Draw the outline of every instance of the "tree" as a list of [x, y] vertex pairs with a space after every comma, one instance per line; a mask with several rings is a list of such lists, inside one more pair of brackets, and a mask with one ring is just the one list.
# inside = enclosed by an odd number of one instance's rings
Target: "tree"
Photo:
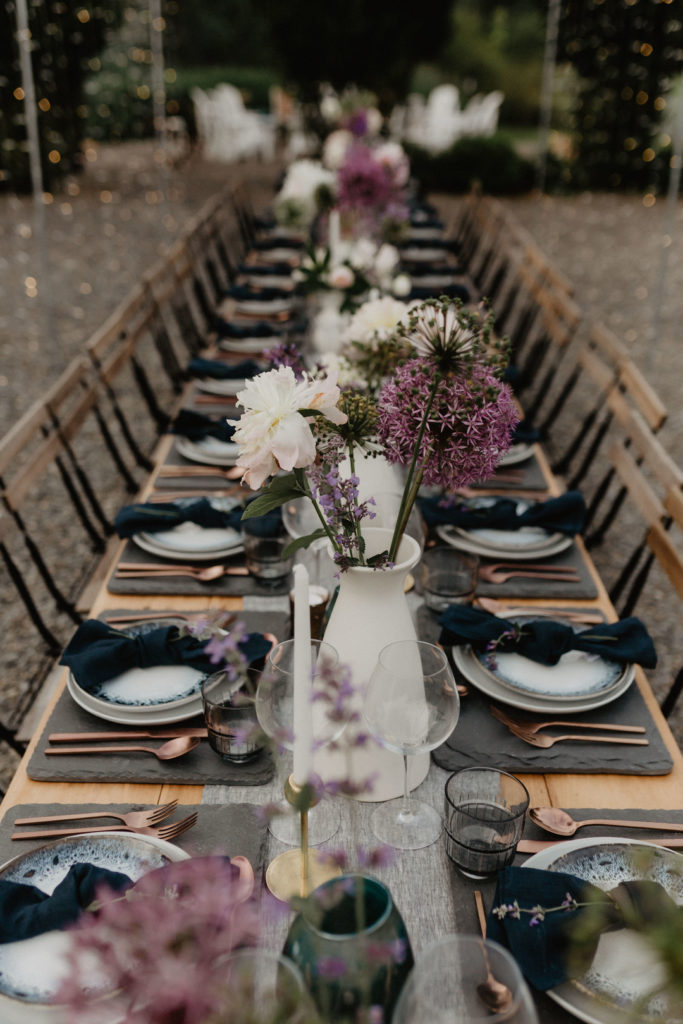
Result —
[[575, 114], [577, 141], [576, 177], [581, 185], [592, 187], [634, 187], [642, 190], [655, 184], [664, 170], [664, 161], [657, 153], [657, 136], [671, 78], [683, 69], [683, 22], [670, 0], [565, 0], [561, 23], [561, 43], [565, 58], [570, 62], [580, 77], [578, 104]]
[[[122, 14], [122, 0], [101, 0], [96, 4], [86, 0], [82, 3], [73, 3], [62, 0], [34, 0], [29, 9], [29, 22], [33, 46], [32, 63], [38, 107], [44, 180], [47, 188], [55, 178], [80, 167], [83, 130], [87, 110], [84, 100], [84, 81], [87, 73], [96, 67], [97, 55], [103, 47], [108, 29], [118, 24]], [[15, 0], [8, 0], [0, 9], [0, 180], [17, 191], [30, 188], [25, 110], [18, 51]]]

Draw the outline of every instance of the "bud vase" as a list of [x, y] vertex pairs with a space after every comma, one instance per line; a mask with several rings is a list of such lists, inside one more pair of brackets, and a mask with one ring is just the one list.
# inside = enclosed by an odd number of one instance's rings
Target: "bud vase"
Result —
[[[375, 569], [363, 566], [353, 567], [340, 575], [339, 591], [323, 638], [337, 650], [340, 662], [349, 664], [355, 692], [351, 702], [353, 711], [358, 713], [361, 721], [349, 723], [333, 747], [321, 747], [316, 753], [314, 767], [324, 782], [351, 781], [358, 799], [365, 801], [383, 801], [401, 796], [403, 792], [403, 756], [389, 750], [370, 738], [360, 745], [357, 741], [358, 734], [367, 735], [367, 728], [362, 718], [364, 692], [381, 650], [391, 642], [418, 639], [404, 590], [406, 574], [420, 561], [420, 545], [411, 537], [404, 535], [393, 568]], [[367, 557], [389, 549], [393, 530], [369, 527], [363, 530]], [[429, 753], [409, 756], [409, 785], [412, 790], [423, 781], [429, 770]], [[372, 786], [363, 789], [363, 783], [370, 779]]]
[[323, 1019], [327, 1021], [371, 1020], [370, 1007], [380, 1005], [384, 1012], [383, 1020], [389, 1021], [397, 998], [413, 965], [413, 956], [405, 925], [388, 889], [374, 878], [361, 875], [345, 875], [325, 883], [315, 890], [290, 927], [283, 951], [298, 967]]

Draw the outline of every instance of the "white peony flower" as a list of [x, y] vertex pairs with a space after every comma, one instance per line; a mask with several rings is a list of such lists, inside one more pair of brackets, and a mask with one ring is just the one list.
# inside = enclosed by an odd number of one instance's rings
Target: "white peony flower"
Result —
[[331, 170], [338, 171], [344, 163], [348, 149], [353, 143], [353, 134], [349, 131], [342, 128], [331, 133], [324, 142], [322, 160], [324, 165]]
[[390, 296], [386, 296], [365, 302], [354, 314], [344, 334], [346, 340], [368, 343], [374, 340], [383, 340], [395, 332], [397, 326], [408, 311], [408, 305]]
[[355, 241], [351, 247], [348, 258], [348, 262], [356, 269], [361, 270], [366, 270], [372, 266], [377, 252], [377, 246], [369, 237], [363, 236]]
[[410, 174], [410, 165], [407, 155], [399, 143], [388, 141], [375, 148], [373, 152], [375, 160], [384, 166], [391, 175], [392, 179], [396, 185], [401, 186], [407, 184]]
[[301, 409], [314, 409], [334, 423], [344, 423], [347, 416], [335, 407], [340, 395], [334, 373], [325, 379], [314, 381], [307, 377], [298, 381], [292, 368], [282, 366], [248, 380], [244, 390], [238, 393], [237, 401], [245, 410], [238, 422], [233, 437], [241, 450], [236, 464], [245, 470], [242, 480], [253, 489], [258, 489], [268, 477], [276, 473], [279, 469], [290, 470], [311, 465], [316, 457], [315, 441], [307, 418], [301, 415]]
[[353, 270], [345, 264], [341, 264], [331, 269], [328, 276], [328, 282], [332, 287], [340, 289], [347, 289], [354, 283], [355, 277]]
[[391, 289], [394, 295], [400, 298], [406, 297], [410, 292], [412, 288], [412, 282], [410, 276], [407, 274], [403, 273], [397, 275], [392, 282]]
[[359, 378], [357, 369], [353, 365], [345, 356], [332, 352], [324, 352], [317, 358], [317, 363], [321, 371], [331, 374], [335, 374], [339, 384], [342, 386], [351, 386], [357, 389], [364, 390], [367, 386], [367, 382]]
[[334, 191], [336, 184], [336, 175], [331, 171], [323, 167], [319, 161], [301, 159], [293, 162], [288, 169], [284, 182], [274, 201], [274, 210], [277, 218], [291, 225], [296, 222], [301, 226], [310, 225], [318, 211], [317, 197], [319, 188], [324, 187]]
[[384, 243], [379, 248], [374, 259], [374, 270], [379, 282], [383, 287], [388, 284], [399, 261], [399, 254], [397, 249], [392, 245]]

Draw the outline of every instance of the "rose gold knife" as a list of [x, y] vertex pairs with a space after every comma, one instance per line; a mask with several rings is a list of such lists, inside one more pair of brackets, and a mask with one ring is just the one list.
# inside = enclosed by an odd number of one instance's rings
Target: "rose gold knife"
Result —
[[[568, 840], [535, 840], [521, 839], [517, 846], [517, 853], [526, 854], [531, 854], [552, 848]], [[648, 843], [669, 848], [674, 848], [683, 847], [683, 838], [648, 838], [642, 837], [642, 842]], [[599, 837], [596, 837], [594, 841], [599, 842]]]
[[179, 727], [175, 728], [142, 731], [138, 730], [103, 732], [55, 733], [48, 735], [48, 743], [77, 743], [81, 741], [104, 741], [140, 738], [157, 738], [166, 739], [182, 737], [192, 737], [207, 738], [208, 733], [206, 727]]

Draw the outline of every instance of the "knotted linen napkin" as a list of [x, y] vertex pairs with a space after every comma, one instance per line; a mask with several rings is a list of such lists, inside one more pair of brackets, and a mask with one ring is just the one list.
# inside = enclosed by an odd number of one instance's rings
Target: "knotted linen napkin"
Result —
[[292, 272], [292, 267], [287, 263], [273, 263], [264, 265], [244, 264], [239, 264], [239, 273], [256, 277], [289, 276]]
[[[629, 927], [639, 930], [662, 924], [668, 918], [683, 912], [658, 883], [647, 879], [624, 882], [608, 893], [568, 873], [510, 866], [499, 873], [494, 899], [487, 923], [487, 937], [510, 949], [524, 974], [535, 988], [544, 991], [586, 970], [591, 964], [601, 933]], [[538, 912], [537, 908], [565, 908], [548, 913]]]
[[[105, 887], [111, 893], [120, 893], [136, 885], [126, 874], [84, 863], [74, 863], [51, 895], [32, 885], [0, 879], [0, 943], [24, 940], [49, 931], [64, 929], [75, 922], [102, 892]], [[170, 863], [145, 874], [146, 886], [156, 874], [160, 879], [175, 866]], [[236, 882], [239, 876], [239, 868], [230, 864], [228, 857], [221, 857]], [[211, 860], [215, 858], [207, 857], [193, 860]]]
[[523, 419], [517, 425], [514, 431], [511, 439], [513, 444], [519, 444], [523, 443], [530, 444], [539, 441], [541, 436], [539, 430], [527, 419]]
[[470, 293], [466, 286], [457, 283], [435, 286], [413, 285], [406, 300], [410, 301], [421, 300], [437, 297], [446, 296], [452, 299], [459, 299], [464, 303], [470, 302]]
[[253, 288], [247, 285], [234, 285], [226, 290], [226, 297], [241, 301], [252, 301], [267, 302], [282, 299], [288, 299], [292, 297], [292, 291], [274, 287]]
[[[61, 656], [60, 663], [68, 666], [79, 686], [87, 692], [92, 692], [102, 683], [134, 668], [148, 668], [161, 665], [185, 665], [204, 673], [216, 671], [216, 665], [205, 652], [206, 641], [180, 634], [177, 626], [159, 627], [132, 637], [99, 620], [89, 619], [81, 623]], [[249, 664], [266, 656], [272, 644], [260, 633], [251, 633], [238, 645]]]
[[500, 498], [487, 507], [472, 507], [466, 504], [446, 505], [441, 498], [420, 499], [420, 508], [428, 527], [433, 528], [438, 525], [447, 524], [469, 529], [481, 528], [507, 530], [514, 530], [524, 527], [537, 527], [569, 535], [580, 533], [583, 527], [586, 510], [584, 498], [579, 491], [569, 491], [559, 497], [533, 503], [524, 511], [518, 513], [517, 500], [510, 498]]
[[410, 274], [411, 278], [416, 279], [418, 284], [421, 276], [444, 275], [454, 276], [455, 274], [462, 273], [461, 269], [450, 264], [446, 263], [427, 263], [417, 265], [411, 268]]
[[[139, 532], [155, 532], [169, 530], [185, 522], [193, 522], [204, 528], [231, 528], [239, 531], [242, 527], [242, 517], [244, 509], [241, 504], [227, 511], [215, 507], [208, 498], [202, 498], [187, 505], [172, 503], [140, 503], [122, 507], [115, 517], [114, 524], [118, 535], [123, 538], [128, 538]], [[265, 537], [277, 536], [283, 527], [280, 508], [269, 511], [265, 515], [249, 519], [249, 533]]]
[[401, 245], [400, 249], [407, 248], [441, 249], [445, 252], [455, 252], [458, 248], [458, 244], [455, 240], [451, 239], [435, 238], [437, 239], [411, 239], [406, 243]]
[[217, 316], [213, 320], [213, 328], [218, 334], [219, 340], [224, 338], [241, 339], [256, 337], [257, 338], [270, 338], [275, 335], [280, 336], [283, 332], [283, 325], [272, 324], [265, 321], [255, 321], [251, 324], [237, 324]]
[[[439, 640], [442, 645], [471, 645], [476, 651], [483, 652], [494, 642], [496, 653], [513, 652], [539, 663], [551, 666], [557, 664], [563, 654], [571, 650], [578, 650], [620, 663], [636, 663], [648, 668], [655, 667], [657, 658], [652, 640], [643, 623], [635, 617], [627, 618], [615, 623], [597, 625], [576, 633], [571, 626], [548, 619], [537, 619], [520, 625], [477, 608], [450, 605], [438, 619], [442, 629]], [[533, 607], [528, 613], [533, 616]]]
[[216, 360], [212, 360], [199, 357], [193, 357], [188, 364], [188, 371], [192, 376], [204, 378], [208, 377], [219, 380], [237, 380], [250, 378], [262, 372], [262, 368], [256, 361], [249, 359], [243, 360], [235, 364], [231, 364]]
[[285, 236], [280, 236], [274, 235], [266, 239], [254, 241], [252, 248], [258, 251], [266, 251], [274, 249], [290, 249], [294, 251], [302, 250], [305, 246], [304, 240], [295, 239]]
[[193, 441], [197, 441], [210, 437], [226, 443], [231, 442], [235, 428], [235, 424], [224, 418], [216, 420], [199, 412], [189, 409], [181, 409], [169, 428], [169, 432], [178, 435], [184, 436]]

